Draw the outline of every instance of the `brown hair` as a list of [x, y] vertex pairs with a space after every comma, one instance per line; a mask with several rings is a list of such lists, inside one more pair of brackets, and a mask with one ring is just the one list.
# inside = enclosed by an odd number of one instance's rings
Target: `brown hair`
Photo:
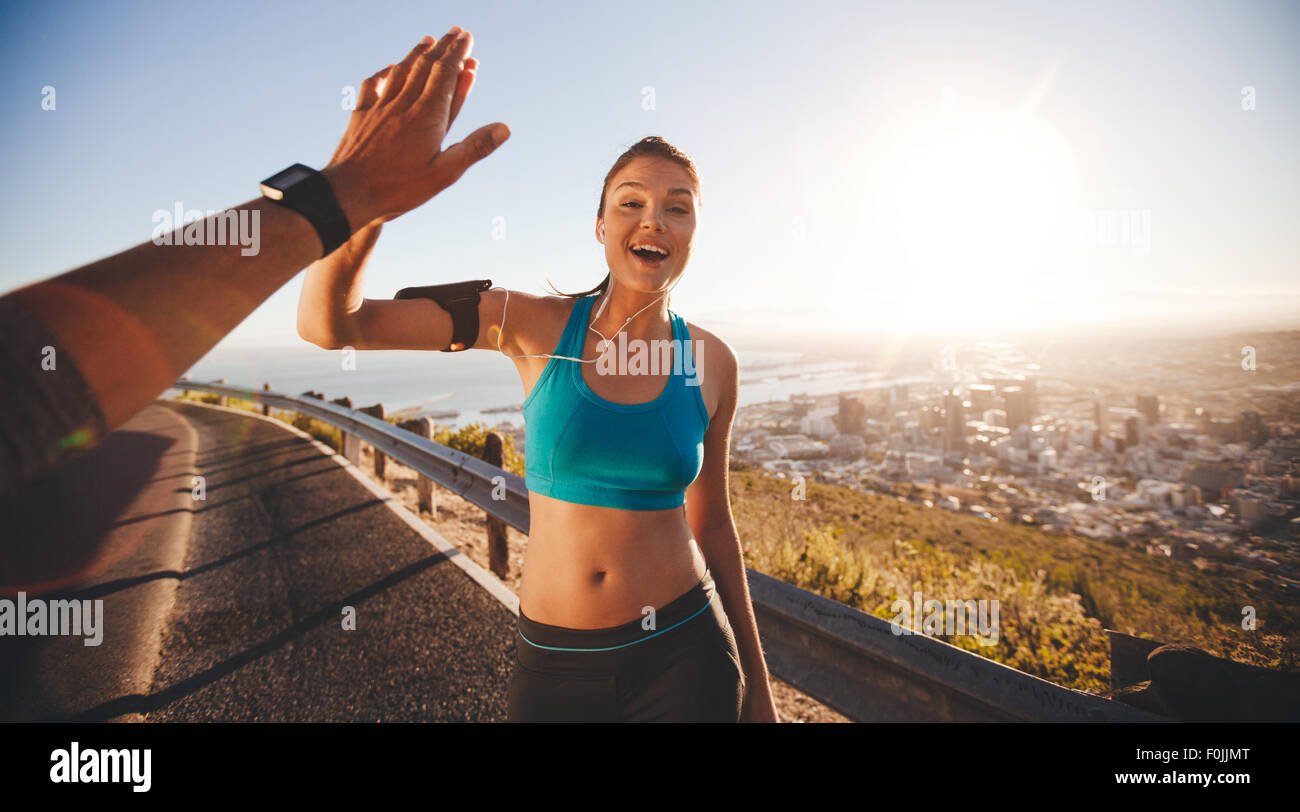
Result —
[[[597, 217], [603, 217], [608, 187], [613, 178], [634, 159], [640, 157], [657, 157], [673, 161], [685, 168], [695, 182], [696, 186], [700, 186], [698, 172], [692, 160], [683, 152], [659, 136], [646, 136], [626, 150], [615, 162], [606, 175], [598, 204]], [[608, 272], [605, 279], [595, 287], [589, 290], [577, 293], [564, 293], [551, 286], [558, 296], [569, 298], [579, 298], [603, 292], [610, 283], [611, 276]]]

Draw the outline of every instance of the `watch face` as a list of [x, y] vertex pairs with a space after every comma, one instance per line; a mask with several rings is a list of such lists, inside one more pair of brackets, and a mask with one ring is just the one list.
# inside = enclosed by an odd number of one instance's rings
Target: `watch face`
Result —
[[282, 199], [284, 191], [295, 184], [313, 175], [313, 170], [301, 164], [295, 164], [262, 182], [261, 186], [263, 191], [267, 196], [277, 200]]

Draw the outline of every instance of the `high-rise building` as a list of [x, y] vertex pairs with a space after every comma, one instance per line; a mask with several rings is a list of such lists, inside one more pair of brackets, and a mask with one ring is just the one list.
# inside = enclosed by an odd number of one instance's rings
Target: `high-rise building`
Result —
[[828, 437], [836, 433], [836, 428], [832, 419], [836, 411], [835, 407], [826, 407], [811, 410], [800, 419], [799, 424], [801, 433], [816, 437]]
[[1012, 430], [1022, 425], [1029, 425], [1032, 418], [1029, 393], [1017, 385], [1004, 388], [1002, 393], [1005, 401], [1008, 425]]
[[1227, 463], [1194, 463], [1184, 472], [1183, 481], [1196, 486], [1200, 489], [1205, 498], [1216, 500], [1222, 498], [1224, 489], [1238, 487], [1244, 483], [1244, 473], [1238, 466]]
[[1195, 414], [1199, 434], [1206, 435], [1211, 434], [1212, 428], [1212, 415], [1210, 410], [1202, 407], [1196, 407]]
[[899, 480], [907, 477], [907, 469], [906, 460], [902, 452], [895, 450], [890, 450], [886, 453], [885, 462], [885, 476], [892, 480]]
[[1126, 447], [1130, 447], [1140, 444], [1145, 441], [1148, 429], [1148, 425], [1146, 417], [1136, 409], [1125, 407], [1110, 407], [1111, 419], [1119, 419], [1124, 434]]
[[1029, 414], [1025, 422], [1030, 422], [1037, 413], [1036, 379], [1020, 375], [1008, 378], [995, 378], [990, 381], [1005, 397], [1006, 391], [1012, 387], [1019, 387], [1025, 394], [1027, 406]]
[[801, 417], [805, 415], [816, 406], [816, 401], [815, 397], [800, 393], [789, 395], [790, 407], [790, 415], [796, 417]]
[[[943, 410], [938, 406], [931, 405], [923, 408], [918, 415], [920, 426], [927, 431], [934, 430], [940, 428], [944, 425], [943, 418]], [[902, 412], [898, 414], [906, 414]]]
[[1158, 424], [1159, 410], [1159, 404], [1158, 397], [1154, 395], [1136, 395], [1136, 409], [1145, 416], [1148, 426], [1154, 426]]
[[1267, 432], [1263, 424], [1259, 413], [1254, 411], [1241, 411], [1242, 436], [1253, 445], [1259, 445], [1267, 439]]
[[963, 399], [953, 390], [944, 394], [945, 441], [945, 452], [966, 452], [965, 431], [965, 417]]
[[1098, 398], [1093, 400], [1093, 420], [1096, 427], [1094, 449], [1100, 450], [1102, 444], [1110, 429], [1109, 422], [1109, 408], [1104, 399], [1105, 398]]
[[1202, 502], [1200, 489], [1194, 485], [1183, 483], [1179, 483], [1178, 487], [1174, 490], [1171, 496], [1172, 505], [1175, 507], [1184, 507], [1200, 505]]
[[996, 406], [996, 387], [988, 384], [973, 384], [968, 387], [970, 404], [973, 411], [980, 414]]
[[1268, 499], [1265, 495], [1247, 490], [1239, 490], [1234, 492], [1230, 504], [1241, 522], [1253, 527], [1261, 525], [1268, 519], [1267, 504]]
[[860, 397], [853, 395], [839, 394], [838, 420], [840, 433], [861, 435], [865, 428], [866, 409], [865, 404]]

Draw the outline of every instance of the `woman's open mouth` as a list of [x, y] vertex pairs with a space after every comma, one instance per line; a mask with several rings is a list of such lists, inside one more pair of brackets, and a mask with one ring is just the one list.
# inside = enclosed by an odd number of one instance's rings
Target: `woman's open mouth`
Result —
[[635, 260], [648, 268], [657, 268], [667, 259], [666, 255], [650, 249], [629, 249], [630, 253], [634, 256]]

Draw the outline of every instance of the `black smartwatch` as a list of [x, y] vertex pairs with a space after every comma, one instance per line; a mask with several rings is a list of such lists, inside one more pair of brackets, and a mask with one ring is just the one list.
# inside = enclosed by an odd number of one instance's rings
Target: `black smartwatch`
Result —
[[394, 299], [431, 298], [453, 317], [453, 335], [451, 345], [441, 351], [446, 352], [462, 351], [472, 347], [477, 340], [479, 329], [478, 306], [481, 292], [490, 288], [492, 284], [489, 279], [429, 286], [404, 288], [394, 295]]
[[303, 215], [315, 228], [323, 247], [322, 257], [327, 256], [348, 240], [352, 231], [327, 179], [318, 171], [300, 163], [295, 164], [261, 182], [260, 187], [264, 196]]

